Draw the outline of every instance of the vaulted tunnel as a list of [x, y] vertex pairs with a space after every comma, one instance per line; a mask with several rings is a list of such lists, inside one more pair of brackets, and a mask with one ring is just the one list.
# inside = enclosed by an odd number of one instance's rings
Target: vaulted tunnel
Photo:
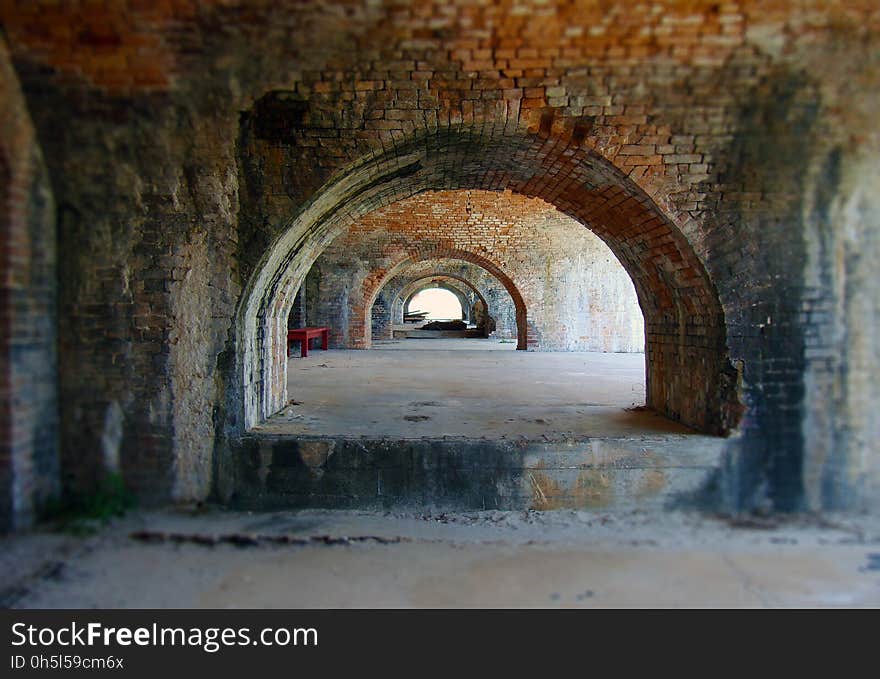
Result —
[[[730, 434], [704, 488], [707, 503], [730, 510], [877, 509], [880, 462], [876, 451], [877, 351], [877, 88], [878, 21], [875, 2], [811, 5], [808, 22], [798, 2], [767, 9], [760, 3], [547, 3], [454, 5], [371, 3], [186, 3], [94, 5], [14, 0], [2, 5], [2, 203], [3, 249], [0, 499], [5, 527], [27, 526], [55, 496], [93, 492], [105, 478], [118, 476], [145, 504], [231, 499], [242, 474], [264, 475], [268, 468], [238, 469], [235, 461], [271, 458], [250, 433], [287, 407], [297, 383], [286, 358], [289, 312], [311, 269], [338, 256], [333, 246], [386, 220], [390, 240], [404, 241], [410, 215], [459, 228], [450, 238], [425, 232], [358, 269], [346, 323], [333, 322], [357, 347], [371, 344], [370, 304], [396, 266], [454, 255], [508, 277], [520, 347], [508, 360], [553, 360], [552, 352], [632, 352], [634, 334], [643, 333], [645, 404], [671, 423], [709, 434]], [[516, 267], [541, 250], [503, 257], [503, 230], [484, 216], [531, 201], [560, 214], [603, 242], [626, 272], [645, 325], [629, 324], [627, 341], [591, 350], [593, 336], [569, 324], [542, 324], [566, 291], [581, 290], [586, 265], [545, 296]], [[621, 309], [601, 310], [570, 297], [609, 327], [625, 325]], [[540, 261], [541, 280], [552, 280], [566, 254]], [[483, 228], [493, 242], [466, 242]]]
[[[465, 130], [446, 130], [443, 134], [414, 141], [385, 156], [354, 166], [333, 185], [325, 188], [306, 211], [294, 220], [272, 249], [255, 276], [244, 311], [242, 365], [245, 381], [245, 421], [253, 424], [278, 410], [286, 400], [285, 364], [286, 340], [282, 337], [293, 296], [321, 251], [360, 217], [433, 189], [470, 189], [511, 190], [528, 197], [540, 197], [587, 226], [607, 243], [632, 278], [645, 319], [648, 405], [672, 418], [708, 432], [723, 432], [733, 424], [728, 414], [737, 400], [730, 383], [723, 316], [717, 294], [700, 262], [682, 234], [643, 193], [610, 164], [578, 148], [539, 139], [500, 137], [494, 143]], [[354, 312], [360, 329], [368, 333], [367, 315], [377, 292], [404, 262], [452, 255], [502, 272], [479, 255], [464, 251], [452, 252], [448, 243], [414, 240], [398, 261], [373, 274], [363, 283], [363, 304]], [[529, 341], [520, 330], [518, 342], [523, 349]], [[440, 188], [436, 174], [440, 166], [443, 171]], [[365, 344], [369, 339], [356, 337], [353, 342]], [[554, 170], [552, 183], [545, 173]]]

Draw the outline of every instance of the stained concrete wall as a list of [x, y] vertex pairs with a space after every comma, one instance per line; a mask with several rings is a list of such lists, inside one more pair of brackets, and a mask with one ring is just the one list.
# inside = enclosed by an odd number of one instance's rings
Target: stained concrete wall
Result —
[[685, 3], [488, 3], [476, 6], [304, 3], [300, 4], [184, 2], [88, 5], [37, 0], [13, 0], [0, 5], [0, 16], [56, 198], [59, 247], [59, 343], [62, 465], [70, 484], [88, 487], [117, 453], [123, 474], [145, 501], [201, 499], [214, 487], [223, 496], [223, 470], [231, 465], [226, 442], [284, 401], [281, 322], [311, 263], [332, 238], [367, 213], [427, 189], [505, 189], [544, 199], [601, 233], [635, 281], [646, 316], [650, 403], [666, 414], [710, 431], [736, 428], [716, 485], [726, 508], [819, 509], [842, 506], [876, 508], [878, 456], [872, 410], [877, 386], [860, 376], [877, 374], [876, 266], [877, 103], [880, 20], [876, 1]]
[[813, 208], [807, 220], [807, 249], [809, 264], [805, 272], [806, 301], [802, 315], [806, 328], [804, 408], [808, 416], [801, 422], [806, 451], [803, 475], [808, 506], [842, 509], [880, 508], [880, 419], [876, 415], [876, 406], [880, 401], [880, 386], [877, 379], [880, 358], [880, 296], [877, 292], [876, 262], [880, 256], [880, 168], [875, 159], [861, 155], [843, 160], [835, 151], [813, 181]]

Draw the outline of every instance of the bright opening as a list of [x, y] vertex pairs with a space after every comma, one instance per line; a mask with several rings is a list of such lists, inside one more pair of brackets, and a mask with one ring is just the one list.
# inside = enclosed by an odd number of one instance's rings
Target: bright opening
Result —
[[449, 291], [441, 288], [433, 288], [420, 291], [411, 299], [408, 309], [408, 313], [427, 312], [426, 320], [461, 320], [463, 316], [463, 310], [457, 297]]

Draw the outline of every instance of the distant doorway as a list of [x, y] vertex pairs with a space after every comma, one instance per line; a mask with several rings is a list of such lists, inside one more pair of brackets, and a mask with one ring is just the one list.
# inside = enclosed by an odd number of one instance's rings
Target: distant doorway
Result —
[[412, 315], [423, 315], [424, 320], [450, 321], [466, 319], [466, 315], [458, 297], [448, 290], [441, 288], [428, 288], [419, 292], [410, 300], [405, 313]]

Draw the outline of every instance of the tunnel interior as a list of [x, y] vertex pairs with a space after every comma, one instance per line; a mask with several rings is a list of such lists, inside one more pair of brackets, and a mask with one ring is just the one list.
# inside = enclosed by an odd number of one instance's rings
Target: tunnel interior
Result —
[[[30, 525], [56, 500], [95, 492], [107, 478], [117, 479], [146, 505], [205, 502], [261, 506], [460, 501], [469, 506], [606, 506], [617, 501], [652, 507], [709, 506], [728, 512], [876, 510], [880, 489], [877, 419], [877, 282], [878, 22], [873, 2], [815, 6], [806, 22], [797, 3], [669, 3], [661, 8], [639, 3], [492, 2], [444, 6], [426, 3], [186, 3], [85, 5], [35, 0], [0, 6], [2, 288], [0, 390], [0, 517], [5, 531]], [[473, 337], [395, 338], [411, 297], [425, 281], [459, 291]], [[335, 397], [361, 393], [372, 408], [397, 391], [401, 399], [385, 417], [347, 421], [334, 431], [312, 429]], [[412, 374], [410, 352], [430, 361], [448, 390], [406, 397], [405, 382], [368, 390], [396, 364]], [[316, 347], [307, 360], [288, 355], [291, 329], [328, 327], [328, 351]], [[573, 407], [565, 422], [513, 402], [517, 394], [551, 408]], [[638, 446], [622, 431], [635, 422], [652, 443]], [[455, 395], [455, 379], [486, 390]], [[492, 419], [515, 405], [517, 416]], [[336, 394], [318, 392], [335, 379]]]
[[[279, 437], [288, 437], [290, 447], [307, 438], [325, 448], [331, 440], [359, 439], [367, 450], [411, 440], [442, 447], [443, 453], [420, 454], [402, 463], [393, 452], [385, 463], [373, 460], [365, 476], [393, 474], [404, 479], [379, 492], [357, 492], [358, 502], [405, 505], [424, 501], [477, 506], [544, 508], [625, 502], [653, 482], [652, 502], [667, 503], [682, 493], [683, 466], [707, 477], [719, 462], [725, 433], [737, 423], [724, 420], [732, 395], [721, 390], [728, 368], [719, 300], [704, 270], [682, 267], [681, 261], [700, 265], [675, 227], [621, 175], [599, 160], [567, 156], [572, 168], [567, 190], [546, 183], [547, 196], [587, 191], [589, 203], [576, 205], [591, 221], [575, 218], [542, 199], [508, 187], [432, 189], [434, 164], [442, 166], [446, 178], [459, 171], [467, 186], [498, 175], [493, 162], [537, 182], [544, 167], [531, 159], [532, 169], [512, 162], [504, 151], [515, 139], [500, 139], [475, 150], [469, 131], [459, 130], [458, 143], [436, 146], [433, 139], [414, 140], [406, 172], [360, 185], [356, 172], [371, 173], [375, 159], [339, 179], [355, 188], [355, 199], [339, 196], [335, 185], [321, 189], [339, 202], [309, 227], [303, 214], [275, 244], [281, 253], [300, 228], [306, 229], [288, 256], [264, 257], [265, 267], [281, 266], [263, 292], [255, 320], [267, 330], [253, 334], [260, 370], [250, 372], [265, 410], [252, 423], [247, 435], [277, 450]], [[387, 287], [394, 291], [426, 273], [453, 275], [497, 301], [499, 317], [514, 318], [515, 343], [504, 337], [434, 337], [444, 343], [424, 342], [420, 330], [394, 332], [374, 319], [375, 305]], [[283, 496], [286, 502], [324, 502], [333, 507], [350, 501], [350, 488], [366, 485], [356, 469], [365, 462], [319, 456], [319, 475], [307, 463], [299, 472], [273, 475], [274, 465], [257, 474], [269, 477], [260, 492]], [[661, 447], [682, 446], [689, 454], [635, 466], [631, 474], [615, 474], [596, 488], [592, 477], [560, 460], [560, 448], [580, 447], [582, 456], [601, 458], [599, 469], [632, 456], [631, 445], [649, 436]], [[330, 352], [303, 360], [288, 352], [285, 337], [298, 296], [304, 304], [306, 327], [328, 327]], [[539, 458], [501, 452], [511, 441], [552, 447]], [[604, 211], [605, 195], [595, 190], [601, 180], [606, 192], [627, 205], [619, 190], [632, 192], [631, 208]], [[494, 454], [504, 457], [516, 480], [494, 481]], [[418, 482], [410, 477], [424, 463], [438, 468]], [[656, 481], [656, 464], [677, 470]], [[478, 452], [464, 455], [458, 448], [476, 443]], [[372, 190], [381, 185], [381, 204], [373, 204]], [[394, 292], [382, 302], [394, 312]], [[441, 487], [426, 500], [426, 487]], [[653, 234], [650, 242], [633, 225]], [[281, 335], [272, 349], [273, 327]]]

